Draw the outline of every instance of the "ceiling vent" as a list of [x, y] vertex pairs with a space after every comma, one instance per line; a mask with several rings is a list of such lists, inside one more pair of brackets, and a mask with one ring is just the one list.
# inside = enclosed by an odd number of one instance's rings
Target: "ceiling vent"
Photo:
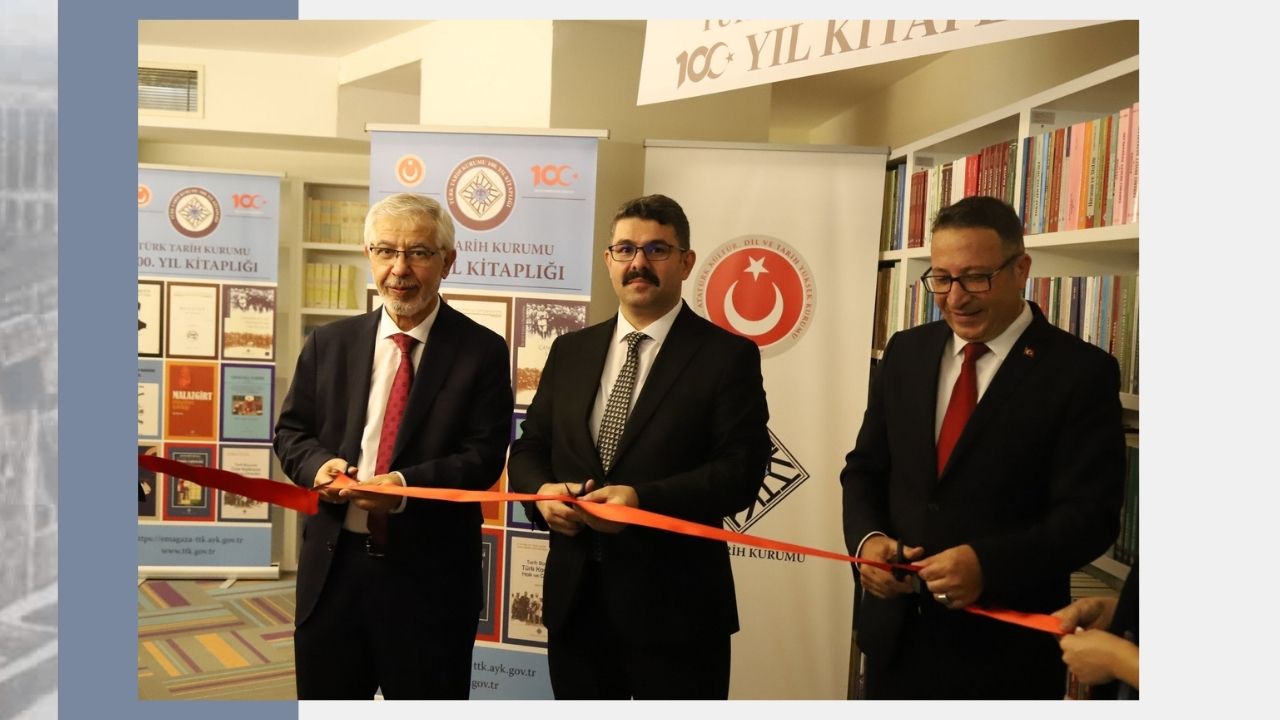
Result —
[[140, 113], [194, 117], [203, 117], [202, 88], [202, 68], [194, 66], [162, 65], [151, 63], [138, 66], [138, 108]]

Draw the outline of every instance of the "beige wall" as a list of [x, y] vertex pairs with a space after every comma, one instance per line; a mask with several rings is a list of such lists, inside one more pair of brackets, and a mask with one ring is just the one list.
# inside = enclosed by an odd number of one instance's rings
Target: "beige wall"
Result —
[[814, 128], [808, 136], [809, 143], [901, 146], [1097, 69], [1138, 54], [1138, 21], [1124, 21], [1008, 41], [950, 52], [879, 93], [863, 99], [847, 111]]
[[419, 124], [420, 100], [418, 93], [405, 93], [373, 89], [351, 84], [339, 86], [338, 104], [337, 133], [339, 137], [368, 141], [368, 135], [364, 127], [368, 124]]
[[338, 95], [336, 59], [310, 56], [215, 50], [151, 45], [139, 47], [139, 64], [150, 62], [203, 66], [204, 77], [203, 118], [190, 118], [139, 113], [139, 125], [162, 127], [313, 136], [334, 136], [336, 126]]
[[644, 140], [665, 139], [761, 142], [768, 141], [770, 88], [763, 86], [692, 99], [636, 107], [645, 26], [643, 21], [556, 21], [555, 26], [551, 127], [607, 129], [611, 137], [599, 147], [595, 243], [597, 260], [593, 262], [591, 322], [602, 320], [616, 312], [617, 305], [601, 257], [613, 213], [621, 203], [644, 192]]

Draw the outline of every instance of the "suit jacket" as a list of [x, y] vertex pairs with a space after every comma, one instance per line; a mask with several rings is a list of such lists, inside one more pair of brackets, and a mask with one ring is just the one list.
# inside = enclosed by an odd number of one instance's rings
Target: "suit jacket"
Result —
[[[683, 306], [650, 370], [619, 441], [613, 467], [605, 474], [588, 425], [617, 318], [558, 338], [549, 351], [537, 393], [528, 410], [521, 437], [513, 443], [508, 472], [513, 489], [534, 493], [545, 483], [596, 481], [633, 486], [643, 509], [721, 528], [723, 517], [743, 510], [755, 500], [764, 478], [770, 451], [767, 408], [758, 349], [751, 341], [718, 328]], [[553, 634], [574, 618], [590, 623], [603, 612], [631, 642], [650, 643], [732, 634], [739, 626], [727, 544], [633, 526], [615, 534], [599, 534], [587, 529], [572, 537], [552, 532], [544, 582], [544, 622]], [[597, 546], [601, 552], [600, 573], [608, 600], [606, 608], [576, 607], [574, 601], [584, 570]]]
[[[869, 532], [880, 531], [909, 545], [923, 546], [926, 556], [966, 542], [974, 548], [981, 564], [984, 588], [978, 604], [1032, 612], [1051, 612], [1069, 603], [1069, 575], [1103, 553], [1117, 536], [1125, 463], [1117, 362], [1111, 355], [1051, 325], [1032, 302], [1033, 321], [1016, 342], [974, 410], [940, 478], [936, 469], [935, 414], [940, 360], [953, 331], [942, 320], [893, 335], [877, 367], [861, 429], [841, 475], [845, 539], [851, 555]], [[1058, 682], [1065, 677], [1058, 647], [1050, 635], [943, 608], [930, 599], [917, 596], [884, 601], [866, 594], [858, 618], [859, 644], [873, 662], [893, 659], [904, 623], [927, 621], [938, 645], [933, 651], [952, 658], [956, 676], [981, 687], [984, 682], [998, 695], [1000, 683]], [[1044, 680], [1056, 667], [1057, 679]]]
[[[509, 438], [513, 403], [508, 348], [502, 338], [443, 303], [428, 336], [396, 442], [390, 470], [402, 472], [408, 486], [486, 490], [500, 477]], [[339, 456], [356, 465], [366, 420], [376, 334], [382, 310], [316, 327], [305, 342], [275, 430], [274, 449], [288, 478], [304, 488], [312, 487], [316, 473], [326, 461]], [[410, 499], [402, 512], [389, 514], [387, 562], [397, 564], [422, 596], [411, 598], [414, 611], [440, 616], [475, 616], [482, 604], [480, 527], [483, 519], [478, 504]], [[296, 625], [304, 623], [322, 592], [348, 505], [321, 502], [319, 514], [305, 518], [297, 586]]]

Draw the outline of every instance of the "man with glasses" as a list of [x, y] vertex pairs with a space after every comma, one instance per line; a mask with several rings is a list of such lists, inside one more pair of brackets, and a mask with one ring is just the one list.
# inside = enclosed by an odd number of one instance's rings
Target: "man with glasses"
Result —
[[920, 280], [937, 299], [944, 320], [893, 334], [875, 373], [862, 425], [842, 473], [845, 539], [850, 552], [865, 559], [921, 565], [918, 576], [859, 565], [855, 571], [864, 595], [857, 619], [859, 644], [867, 657], [866, 688], [868, 698], [1063, 698], [1066, 674], [1054, 636], [962, 611], [971, 604], [1047, 614], [1068, 604], [1070, 574], [1105, 552], [1117, 535], [1125, 466], [1118, 365], [1111, 355], [1051, 325], [1036, 305], [1022, 298], [1032, 260], [1025, 252], [1021, 222], [1012, 207], [996, 198], [969, 197], [941, 210], [934, 221], [929, 267]]
[[[512, 446], [508, 478], [515, 491], [581, 495], [584, 501], [625, 505], [721, 528], [721, 519], [749, 507], [762, 486], [770, 451], [759, 349], [749, 340], [723, 330], [697, 315], [681, 299], [681, 285], [694, 267], [687, 217], [674, 199], [653, 194], [624, 203], [613, 219], [610, 244], [601, 255], [619, 302], [619, 313], [605, 322], [560, 337], [553, 343], [520, 437]], [[726, 699], [729, 691], [730, 637], [739, 627], [727, 544], [603, 521], [562, 501], [542, 501], [528, 507], [530, 516], [552, 533], [544, 580], [543, 620], [548, 630], [548, 660], [552, 689], [558, 699]]]
[[455, 262], [453, 222], [436, 200], [404, 192], [381, 199], [369, 210], [364, 227], [365, 250], [383, 306], [378, 310], [318, 327], [306, 339], [276, 427], [274, 446], [285, 473], [297, 484], [320, 492], [320, 513], [306, 518], [298, 569], [294, 648], [299, 699], [371, 699], [379, 686], [386, 699], [467, 699], [470, 688], [471, 657], [482, 601], [480, 508], [477, 504], [414, 500], [330, 486], [342, 474], [365, 485], [388, 485], [487, 490], [502, 473], [513, 405], [506, 340], [443, 303], [437, 291]]

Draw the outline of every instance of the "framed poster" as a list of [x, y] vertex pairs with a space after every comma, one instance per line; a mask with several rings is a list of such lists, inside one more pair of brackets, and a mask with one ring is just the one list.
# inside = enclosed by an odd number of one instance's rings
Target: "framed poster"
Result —
[[586, 327], [588, 302], [515, 298], [514, 348], [515, 352], [514, 371], [515, 405], [526, 408], [530, 403], [537, 389], [544, 364], [552, 342], [562, 334]]
[[237, 285], [224, 285], [222, 293], [222, 359], [274, 361], [274, 338], [276, 295], [277, 289], [273, 287]]
[[[156, 472], [139, 467], [138, 472], [139, 499], [138, 504], [138, 519], [153, 520], [157, 519], [159, 505], [158, 500], [161, 494]], [[157, 445], [150, 445], [138, 444], [138, 455], [158, 456], [161, 448]]]
[[507, 561], [504, 585], [506, 589], [502, 642], [539, 647], [546, 647], [547, 631], [542, 622], [543, 592], [543, 578], [549, 539], [545, 533], [531, 533], [511, 530], [507, 532]]
[[138, 280], [138, 355], [142, 357], [161, 357], [163, 353], [164, 283], [161, 281]]
[[511, 347], [511, 319], [512, 298], [506, 297], [479, 295], [468, 295], [441, 292], [441, 295], [451, 307], [504, 338], [509, 348]]
[[160, 360], [140, 360], [138, 372], [138, 437], [145, 439], [161, 439], [163, 424], [163, 413], [164, 363]]
[[[271, 446], [238, 446], [222, 445], [220, 449], [220, 457], [219, 468], [251, 478], [261, 478], [270, 481], [271, 459]], [[219, 521], [250, 522], [266, 522], [270, 520], [270, 504], [266, 502], [247, 498], [236, 493], [220, 492], [220, 503], [218, 517]]]
[[[165, 486], [163, 520], [213, 521], [214, 517], [215, 497], [218, 491], [172, 476], [166, 476]], [[165, 445], [165, 457], [180, 462], [197, 467], [213, 467], [215, 449], [212, 444], [196, 444], [174, 443]]]
[[476, 639], [494, 642], [499, 642], [502, 588], [503, 547], [502, 530], [485, 527], [482, 531], [482, 575], [484, 586], [483, 607], [479, 618]]
[[218, 359], [219, 318], [218, 307], [219, 285], [210, 284], [170, 282], [167, 288], [166, 315], [167, 357], [174, 358], [207, 359]]
[[255, 441], [270, 442], [272, 438], [273, 392], [274, 366], [223, 363], [222, 368], [221, 416], [222, 420], [221, 437], [223, 441]]
[[164, 396], [165, 437], [173, 439], [216, 440], [217, 421], [218, 363], [205, 362], [166, 361], [165, 368]]

